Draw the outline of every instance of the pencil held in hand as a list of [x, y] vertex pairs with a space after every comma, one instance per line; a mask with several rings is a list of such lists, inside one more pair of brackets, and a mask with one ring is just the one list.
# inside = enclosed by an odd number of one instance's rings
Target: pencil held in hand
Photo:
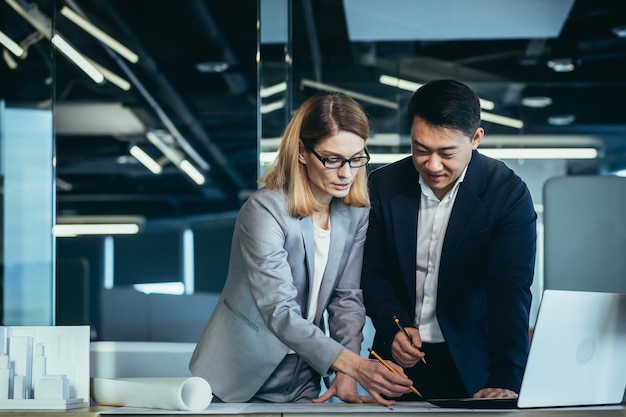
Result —
[[[394, 315], [393, 317], [394, 321], [399, 329], [403, 332], [413, 347], [417, 348], [417, 346], [415, 346], [411, 337], [406, 330], [402, 325], [399, 320], [398, 317]], [[421, 361], [426, 365], [426, 361], [424, 356], [422, 356]]]
[[[389, 370], [393, 373], [399, 376], [402, 376], [392, 367], [381, 357], [371, 348], [368, 348], [368, 351], [382, 364]], [[421, 397], [422, 397], [421, 393], [412, 385], [408, 387], [416, 394]]]

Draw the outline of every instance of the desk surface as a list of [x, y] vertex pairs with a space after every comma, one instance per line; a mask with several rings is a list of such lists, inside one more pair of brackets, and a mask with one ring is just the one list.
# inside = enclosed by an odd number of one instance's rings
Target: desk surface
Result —
[[482, 410], [460, 409], [446, 409], [435, 407], [427, 403], [415, 402], [417, 403], [398, 403], [391, 409], [382, 406], [371, 404], [353, 404], [337, 403], [315, 404], [247, 404], [236, 403], [224, 404], [211, 404], [205, 411], [193, 412], [123, 407], [95, 407], [66, 410], [41, 410], [33, 411], [25, 410], [13, 411], [7, 410], [2, 413], [3, 417], [22, 417], [35, 415], [39, 417], [58, 417], [62, 415], [67, 415], [73, 417], [92, 417], [149, 415], [172, 416], [176, 415], [203, 416], [207, 415], [214, 416], [279, 417], [318, 417], [326, 415], [350, 414], [357, 417], [376, 417], [387, 416], [391, 413], [411, 415], [427, 413], [434, 413], [442, 417], [457, 417], [470, 414], [479, 417], [492, 417], [505, 416], [526, 417], [553, 416], [564, 417], [568, 416], [577, 417], [626, 417], [626, 404], [615, 406], [512, 410]]

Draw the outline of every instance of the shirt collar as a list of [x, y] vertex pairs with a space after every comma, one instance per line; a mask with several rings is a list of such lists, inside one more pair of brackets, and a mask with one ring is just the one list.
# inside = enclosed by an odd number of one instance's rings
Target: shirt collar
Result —
[[[444, 197], [441, 201], [448, 200], [454, 197], [460, 185], [463, 181], [467, 171], [468, 167], [467, 165], [459, 177], [456, 181], [454, 186]], [[421, 190], [424, 195], [429, 198], [438, 200], [431, 188], [426, 184], [422, 177], [418, 175], [418, 179]]]

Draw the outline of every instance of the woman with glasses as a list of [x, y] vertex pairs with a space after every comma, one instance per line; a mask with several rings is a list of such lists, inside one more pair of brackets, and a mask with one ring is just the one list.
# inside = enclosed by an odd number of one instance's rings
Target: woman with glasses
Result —
[[[389, 398], [409, 392], [411, 383], [400, 367], [392, 364], [400, 375], [391, 372], [378, 362], [359, 356], [365, 317], [360, 281], [363, 247], [367, 227], [369, 200], [366, 182], [366, 165], [370, 158], [364, 144], [369, 132], [368, 120], [362, 109], [354, 100], [342, 93], [321, 93], [306, 100], [294, 115], [284, 132], [275, 162], [260, 179], [263, 187], [251, 195], [239, 212], [233, 235], [228, 276], [220, 299], [194, 352], [189, 366], [193, 374], [209, 381], [218, 402], [291, 402], [306, 401], [323, 402], [334, 396], [346, 402], [377, 402], [384, 405], [394, 404]], [[327, 391], [320, 397], [320, 380], [334, 371], [335, 376]], [[357, 394], [357, 382], [370, 393], [371, 397]]]

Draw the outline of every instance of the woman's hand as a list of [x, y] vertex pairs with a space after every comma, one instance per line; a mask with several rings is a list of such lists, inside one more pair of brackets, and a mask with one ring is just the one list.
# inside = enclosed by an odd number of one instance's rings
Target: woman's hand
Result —
[[328, 389], [323, 395], [312, 401], [314, 403], [321, 403], [325, 402], [334, 396], [335, 396], [344, 402], [351, 403], [372, 403], [376, 401], [368, 396], [362, 396], [357, 393], [357, 382], [348, 375], [338, 371], [333, 381]]
[[333, 363], [333, 367], [336, 371], [345, 373], [349, 375], [369, 393], [374, 401], [385, 406], [392, 406], [396, 402], [384, 397], [396, 397], [411, 391], [409, 387], [413, 382], [406, 376], [403, 369], [394, 363], [389, 361], [388, 364], [398, 372], [398, 375], [392, 372], [382, 364], [376, 360], [363, 358], [355, 353], [348, 350], [344, 350]]

